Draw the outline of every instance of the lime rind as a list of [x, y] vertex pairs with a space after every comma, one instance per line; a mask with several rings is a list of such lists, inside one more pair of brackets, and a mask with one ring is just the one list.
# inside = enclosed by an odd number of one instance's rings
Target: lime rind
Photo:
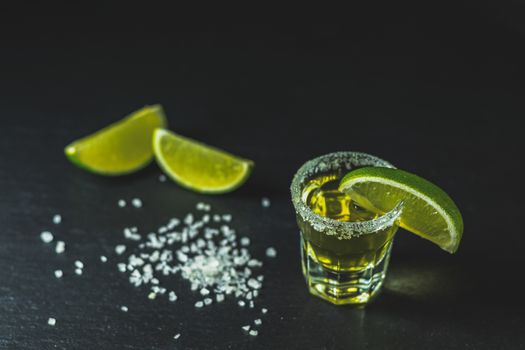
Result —
[[[142, 158], [132, 164], [126, 167], [118, 169], [109, 169], [98, 166], [84, 157], [83, 152], [88, 148], [94, 149], [98, 140], [111, 140], [114, 145], [111, 149], [111, 151], [119, 150], [119, 146], [118, 134], [140, 119], [145, 118], [154, 118], [150, 121], [157, 127], [167, 127], [167, 121], [162, 106], [158, 104], [144, 107], [117, 121], [95, 132], [74, 141], [64, 148], [64, 153], [71, 162], [78, 167], [92, 173], [107, 176], [117, 176], [129, 174], [137, 171], [147, 166], [153, 159], [153, 150], [146, 151]], [[126, 149], [121, 147], [120, 153], [125, 157]], [[146, 133], [153, 132], [153, 127], [151, 131], [147, 130]]]
[[[154, 131], [153, 142], [153, 148], [156, 161], [165, 174], [178, 184], [187, 189], [204, 194], [220, 194], [230, 192], [238, 188], [245, 183], [253, 171], [254, 165], [253, 161], [239, 157], [220, 149], [186, 137], [177, 134], [162, 128], [159, 128]], [[188, 148], [187, 154], [200, 154], [201, 157], [205, 153], [207, 158], [212, 158], [225, 160], [241, 167], [238, 172], [238, 177], [232, 179], [222, 186], [206, 186], [198, 183], [199, 181], [195, 178], [187, 178], [187, 176], [182, 175], [180, 169], [186, 166], [191, 166], [190, 163], [199, 163], [192, 159], [183, 160], [184, 164], [172, 164], [166, 159], [162, 145], [163, 138], [169, 138], [171, 143], [181, 148]], [[204, 173], [200, 175], [210, 175]]]
[[[461, 214], [453, 200], [440, 188], [428, 181], [416, 175], [398, 169], [378, 168], [361, 168], [347, 174], [340, 182], [340, 190], [349, 193], [357, 203], [369, 210], [381, 213], [388, 210], [395, 203], [400, 200], [404, 200], [406, 204], [404, 210], [408, 213], [415, 213], [424, 211], [429, 212], [428, 208], [411, 208], [410, 203], [419, 203], [419, 206], [430, 206], [434, 211], [446, 224], [445, 232], [428, 232], [420, 223], [416, 225], [412, 222], [406, 220], [408, 215], [400, 215], [400, 226], [437, 244], [443, 249], [451, 253], [457, 251], [463, 232], [463, 222]], [[371, 184], [378, 184], [389, 187], [387, 189], [383, 188], [384, 196], [369, 195], [358, 192], [359, 185], [364, 183]], [[395, 193], [390, 200], [388, 197], [391, 192]], [[375, 197], [374, 203], [368, 197]]]

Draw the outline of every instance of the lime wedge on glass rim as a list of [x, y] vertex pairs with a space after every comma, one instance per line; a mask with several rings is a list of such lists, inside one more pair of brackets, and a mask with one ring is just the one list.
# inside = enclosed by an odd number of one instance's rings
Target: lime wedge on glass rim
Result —
[[453, 253], [457, 251], [463, 232], [463, 221], [459, 210], [451, 198], [440, 188], [428, 181], [418, 176], [399, 169], [376, 167], [366, 167], [351, 171], [343, 177], [339, 186], [339, 190], [348, 194], [358, 204], [364, 208], [379, 214], [384, 214], [396, 206], [401, 201], [405, 202], [399, 221], [399, 226], [407, 230], [433, 242], [449, 253]]
[[244, 159], [213, 147], [179, 135], [164, 129], [160, 128], [155, 130], [153, 138], [153, 149], [158, 164], [169, 177], [180, 185], [191, 190], [203, 193], [218, 194], [232, 191], [244, 183], [252, 171], [254, 164], [251, 160]]
[[151, 105], [136, 111], [124, 118], [94, 133], [73, 142], [64, 148], [64, 153], [70, 161], [81, 168], [97, 174], [112, 176], [128, 174], [145, 167], [153, 159], [152, 140], [153, 132], [156, 128], [165, 127], [167, 123], [162, 107], [158, 105]]

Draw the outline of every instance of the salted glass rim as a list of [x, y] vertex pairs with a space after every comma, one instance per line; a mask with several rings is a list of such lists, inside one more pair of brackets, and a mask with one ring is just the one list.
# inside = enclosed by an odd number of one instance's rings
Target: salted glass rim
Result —
[[356, 167], [370, 166], [381, 167], [396, 168], [392, 164], [378, 157], [365, 153], [359, 152], [344, 151], [340, 152], [334, 152], [317, 157], [306, 162], [300, 167], [294, 176], [290, 187], [291, 191], [292, 201], [297, 215], [301, 216], [302, 220], [308, 223], [316, 230], [324, 233], [328, 235], [336, 235], [341, 239], [348, 239], [357, 236], [373, 233], [386, 228], [392, 226], [399, 217], [403, 208], [403, 202], [398, 203], [392, 210], [381, 216], [372, 220], [356, 222], [345, 222], [322, 216], [314, 212], [303, 202], [302, 195], [302, 191], [306, 180], [311, 178], [315, 175], [335, 170], [345, 169], [345, 171], [349, 171]]

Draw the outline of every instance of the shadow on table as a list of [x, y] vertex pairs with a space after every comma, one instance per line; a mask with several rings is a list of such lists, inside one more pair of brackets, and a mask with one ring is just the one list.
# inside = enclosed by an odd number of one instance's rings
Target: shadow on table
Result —
[[516, 262], [506, 261], [499, 261], [496, 267], [488, 261], [482, 262], [478, 259], [472, 259], [468, 264], [442, 267], [430, 264], [396, 263], [389, 272], [383, 291], [377, 300], [367, 308], [367, 313], [386, 313], [430, 325], [440, 325], [444, 327], [463, 327], [464, 331], [477, 334], [481, 328], [488, 332], [506, 331], [505, 326], [520, 319], [518, 312], [523, 299], [521, 288], [516, 285], [517, 273], [510, 267], [517, 266]]

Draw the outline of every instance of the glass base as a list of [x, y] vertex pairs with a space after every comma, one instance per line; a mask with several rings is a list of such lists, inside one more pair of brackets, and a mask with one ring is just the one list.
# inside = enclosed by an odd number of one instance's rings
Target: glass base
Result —
[[323, 267], [321, 263], [317, 260], [314, 254], [310, 254], [306, 243], [301, 235], [300, 241], [301, 249], [302, 271], [309, 289], [310, 293], [327, 301], [336, 305], [363, 305], [368, 303], [374, 299], [379, 293], [386, 275], [392, 244], [392, 240], [389, 244], [386, 253], [381, 260], [376, 263], [358, 271], [336, 271]]

